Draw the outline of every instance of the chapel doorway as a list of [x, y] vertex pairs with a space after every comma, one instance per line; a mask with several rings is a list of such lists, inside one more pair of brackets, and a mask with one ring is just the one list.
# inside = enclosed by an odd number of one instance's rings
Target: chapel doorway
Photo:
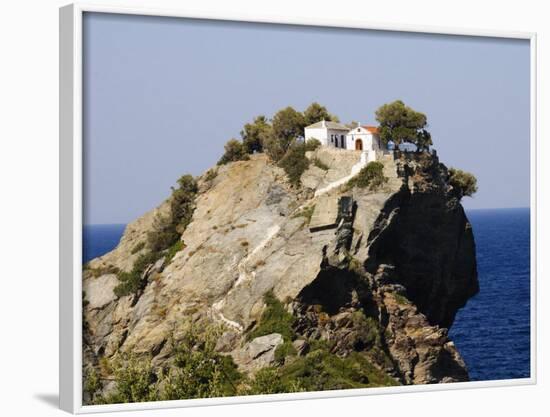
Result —
[[355, 149], [358, 150], [362, 151], [363, 149], [363, 144], [361, 139], [357, 139], [355, 142]]

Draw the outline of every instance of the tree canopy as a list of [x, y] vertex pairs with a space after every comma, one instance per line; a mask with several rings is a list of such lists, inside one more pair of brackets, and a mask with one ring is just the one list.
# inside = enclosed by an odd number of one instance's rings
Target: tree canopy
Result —
[[227, 164], [225, 163], [236, 161], [245, 160], [249, 159], [248, 155], [242, 142], [236, 139], [230, 139], [224, 146], [224, 153], [220, 159], [217, 164], [220, 165]]
[[425, 128], [427, 125], [427, 118], [425, 114], [418, 112], [407, 106], [400, 100], [382, 105], [376, 112], [376, 119], [379, 123], [380, 139], [386, 144], [391, 141], [398, 145], [402, 143], [411, 143], [417, 146], [418, 151], [427, 150], [432, 143], [431, 135]]
[[338, 117], [328, 112], [327, 107], [323, 106], [316, 102], [313, 102], [304, 112], [305, 126], [313, 124], [322, 120], [338, 122], [339, 121]]
[[241, 136], [243, 140], [243, 144], [247, 153], [251, 154], [257, 152], [263, 152], [263, 142], [270, 136], [272, 128], [268, 120], [263, 114], [254, 118], [253, 123], [247, 123], [241, 132]]
[[289, 106], [279, 111], [274, 115], [272, 122], [273, 131], [274, 135], [282, 141], [288, 143], [292, 142], [294, 139], [303, 137], [303, 130], [306, 124], [304, 116], [302, 113]]
[[281, 160], [286, 153], [296, 141], [296, 139], [303, 137], [303, 130], [305, 126], [305, 119], [303, 114], [290, 107], [286, 107], [275, 114], [272, 120], [272, 128], [269, 136], [265, 139], [264, 144], [265, 150], [272, 160], [277, 161]]
[[[224, 154], [217, 164], [220, 165], [235, 161], [247, 159], [249, 154], [264, 152], [274, 161], [278, 162], [283, 158], [293, 145], [303, 139], [305, 127], [322, 120], [333, 121], [338, 121], [338, 117], [328, 111], [326, 107], [314, 101], [302, 113], [289, 106], [278, 111], [271, 120], [264, 115], [260, 115], [254, 118], [252, 122], [246, 123], [240, 133], [242, 140], [232, 139], [226, 143]], [[310, 147], [316, 144], [310, 143]]]

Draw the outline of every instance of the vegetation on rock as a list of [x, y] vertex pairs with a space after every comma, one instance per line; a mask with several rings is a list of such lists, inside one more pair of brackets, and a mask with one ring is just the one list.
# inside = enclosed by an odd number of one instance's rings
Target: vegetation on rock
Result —
[[476, 177], [471, 173], [454, 168], [449, 168], [449, 182], [455, 191], [456, 190], [460, 199], [463, 196], [473, 196], [478, 190]]
[[280, 365], [284, 364], [286, 358], [296, 356], [297, 352], [295, 348], [290, 340], [287, 340], [282, 344], [277, 347], [275, 351], [275, 361]]
[[295, 339], [295, 334], [292, 328], [294, 318], [291, 314], [287, 312], [282, 302], [274, 295], [271, 290], [264, 295], [265, 308], [262, 314], [259, 324], [247, 335], [247, 339], [251, 340], [258, 337], [274, 333], [279, 333], [285, 341], [289, 341]]
[[[169, 367], [154, 369], [149, 356], [123, 355], [109, 362], [110, 372], [115, 383], [114, 389], [106, 394], [102, 394], [101, 378], [94, 368], [88, 368], [84, 388], [91, 404], [120, 403], [197, 398], [207, 398], [237, 395], [252, 395], [338, 389], [361, 388], [372, 386], [382, 386], [397, 385], [396, 381], [374, 366], [364, 354], [352, 353], [343, 359], [331, 353], [332, 343], [325, 341], [312, 341], [311, 351], [303, 356], [297, 356], [297, 352], [289, 341], [280, 346], [276, 354], [278, 366], [262, 368], [249, 377], [239, 372], [231, 357], [219, 354], [215, 350], [215, 343], [220, 331], [207, 328], [202, 334], [191, 327], [181, 341], [176, 344], [172, 361]], [[277, 304], [271, 300], [270, 305]], [[290, 361], [284, 359], [292, 357]]]
[[263, 368], [258, 371], [247, 385], [242, 391], [242, 394], [249, 395], [266, 394], [287, 393], [304, 391], [296, 381], [283, 381], [277, 369], [271, 368]]
[[138, 243], [132, 248], [131, 254], [135, 254], [142, 250], [146, 245], [146, 242], [144, 241], [142, 241]]
[[263, 152], [264, 148], [264, 141], [269, 138], [272, 133], [272, 128], [268, 120], [265, 116], [261, 115], [255, 118], [252, 123], [246, 123], [241, 132], [241, 136], [243, 141], [243, 145], [247, 153], [252, 154], [256, 152]]
[[[323, 106], [318, 103], [312, 103], [303, 113], [289, 106], [278, 111], [270, 121], [265, 115], [258, 116], [250, 123], [245, 124], [241, 132], [242, 141], [231, 139], [225, 144], [224, 153], [218, 162], [218, 166], [232, 162], [249, 159], [249, 154], [264, 152], [275, 162], [284, 168], [292, 185], [299, 186], [301, 174], [309, 167], [309, 161], [305, 156], [305, 151], [315, 151], [322, 143], [316, 139], [310, 139], [304, 143], [303, 138], [304, 127], [322, 120], [337, 121], [338, 117], [332, 114]], [[317, 161], [315, 165], [324, 170], [329, 169], [323, 162]]]
[[388, 181], [388, 178], [383, 174], [384, 165], [380, 162], [374, 161], [369, 163], [363, 168], [359, 172], [359, 173], [348, 182], [348, 186], [351, 187], [356, 186], [360, 188], [367, 188], [367, 187], [371, 190], [376, 190]]
[[217, 176], [218, 174], [218, 172], [216, 168], [212, 168], [207, 171], [204, 176], [204, 181], [209, 182], [213, 181]]
[[136, 402], [153, 401], [157, 399], [157, 377], [151, 364], [150, 358], [140, 358], [134, 355], [130, 355], [123, 359], [116, 359], [111, 365], [113, 369], [116, 386], [114, 391], [108, 394], [105, 398], [105, 403], [129, 403]]
[[183, 241], [179, 240], [173, 244], [168, 250], [166, 254], [165, 263], [168, 264], [172, 260], [176, 253], [184, 249], [185, 245]]
[[320, 147], [321, 146], [321, 142], [317, 139], [313, 138], [311, 138], [307, 140], [306, 139], [305, 146], [306, 151], [314, 151]]
[[311, 351], [302, 356], [296, 356], [296, 352], [291, 350], [285, 357], [293, 357], [287, 361], [277, 358], [280, 366], [264, 368], [257, 372], [249, 383], [249, 388], [244, 391], [248, 394], [287, 393], [292, 392], [360, 388], [379, 386], [390, 386], [399, 385], [398, 382], [372, 364], [365, 354], [358, 352], [354, 352], [344, 357], [340, 357], [331, 352], [333, 344], [327, 341], [311, 341]]
[[177, 180], [178, 186], [177, 188], [172, 187], [171, 205], [171, 220], [177, 232], [181, 235], [191, 221], [195, 207], [195, 200], [198, 189], [197, 181], [190, 175], [184, 175]]
[[309, 159], [305, 155], [305, 145], [301, 143], [296, 143], [289, 149], [279, 163], [279, 166], [284, 169], [290, 182], [294, 186], [299, 186], [301, 183], [301, 176], [306, 171], [309, 166]]
[[363, 388], [374, 386], [386, 386], [399, 385], [396, 381], [384, 372], [374, 366], [366, 356], [359, 352], [353, 352], [349, 355], [342, 358], [331, 353], [331, 342], [319, 341], [312, 344], [311, 351], [307, 354], [285, 365], [278, 370], [279, 377], [283, 385], [298, 386], [307, 391], [314, 391], [340, 389]]
[[243, 378], [230, 356], [219, 355], [214, 348], [220, 330], [209, 328], [200, 333], [192, 327], [184, 334], [184, 338], [174, 346], [173, 361], [169, 367], [155, 369], [152, 365], [150, 356], [122, 355], [108, 362], [115, 383], [114, 389], [105, 395], [101, 394], [101, 383], [97, 372], [92, 368], [88, 370], [84, 387], [86, 393], [94, 404], [113, 403], [120, 403], [197, 398], [206, 398], [236, 395], [239, 383]]
[[210, 328], [201, 334], [192, 327], [185, 335], [184, 339], [176, 345], [173, 365], [164, 376], [160, 384], [161, 389], [159, 394], [160, 399], [167, 400], [190, 398], [203, 398], [227, 396], [236, 394], [238, 382], [242, 377], [231, 357], [221, 355], [215, 351], [216, 340], [219, 336], [219, 330]]
[[172, 189], [172, 194], [170, 198], [170, 213], [166, 216], [159, 216], [155, 219], [155, 223], [152, 230], [148, 235], [148, 245], [151, 251], [158, 252], [167, 249], [177, 242], [192, 218], [195, 207], [195, 200], [198, 189], [197, 181], [190, 175], [184, 175], [177, 181], [178, 187]]
[[170, 214], [156, 217], [152, 230], [148, 232], [147, 239], [148, 251], [137, 258], [130, 272], [120, 271], [116, 275], [120, 282], [114, 289], [114, 294], [120, 297], [136, 293], [142, 286], [146, 278], [144, 274], [146, 268], [164, 256], [166, 256], [165, 263], [172, 259], [176, 252], [183, 249], [183, 244], [180, 240], [181, 235], [191, 221], [195, 207], [195, 200], [198, 189], [197, 181], [190, 175], [183, 175], [178, 181], [178, 188], [173, 188], [170, 200]]
[[249, 158], [245, 145], [237, 139], [229, 139], [224, 146], [224, 153], [220, 159], [217, 164], [222, 165], [232, 162], [244, 160], [250, 159]]
[[117, 277], [120, 282], [113, 290], [117, 297], [121, 297], [135, 293], [141, 288], [144, 283], [145, 278], [144, 275], [145, 269], [151, 264], [157, 261], [161, 256], [161, 252], [148, 252], [148, 253], [140, 255], [134, 263], [131, 272], [121, 271], [117, 274]]

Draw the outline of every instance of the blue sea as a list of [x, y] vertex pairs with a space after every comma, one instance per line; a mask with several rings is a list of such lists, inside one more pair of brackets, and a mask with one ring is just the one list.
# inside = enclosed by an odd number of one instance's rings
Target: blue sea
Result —
[[101, 224], [97, 225], [84, 225], [83, 232], [83, 264], [93, 259], [111, 251], [117, 246], [124, 231], [126, 225], [122, 224]]
[[490, 380], [520, 378], [528, 378], [530, 374], [530, 218], [529, 209], [470, 210], [466, 213], [473, 227], [476, 244], [478, 275], [480, 290], [458, 313], [449, 334], [466, 362], [471, 380]]
[[[529, 209], [493, 209], [491, 210], [469, 210], [467, 215], [473, 227], [476, 243], [478, 269], [480, 292], [468, 302], [466, 306], [457, 313], [455, 322], [450, 330], [450, 336], [465, 360], [472, 380], [492, 380], [518, 378], [526, 378], [530, 376], [530, 226]], [[106, 253], [116, 247], [124, 230], [125, 225], [92, 225], [84, 227], [84, 262]]]

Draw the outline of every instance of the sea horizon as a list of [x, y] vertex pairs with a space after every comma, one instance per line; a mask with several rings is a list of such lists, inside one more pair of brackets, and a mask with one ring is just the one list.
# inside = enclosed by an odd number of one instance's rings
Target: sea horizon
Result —
[[[476, 211], [480, 211], [503, 210], [529, 210], [532, 208], [529, 206], [520, 206], [518, 207], [505, 207], [483, 208], [464, 208], [465, 212]], [[135, 220], [135, 219], [125, 223], [121, 222], [105, 223], [84, 223], [82, 227], [99, 226], [125, 226]]]

